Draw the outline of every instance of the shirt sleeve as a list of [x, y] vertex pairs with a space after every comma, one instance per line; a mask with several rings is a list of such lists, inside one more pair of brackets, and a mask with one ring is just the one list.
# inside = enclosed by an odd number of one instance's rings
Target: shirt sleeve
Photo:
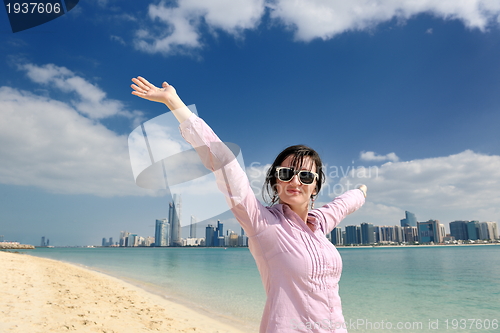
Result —
[[358, 189], [353, 189], [337, 197], [329, 203], [321, 207], [310, 212], [310, 215], [314, 216], [318, 219], [325, 234], [329, 233], [348, 215], [359, 209], [365, 202], [365, 198], [363, 192]]
[[193, 114], [190, 118], [181, 123], [180, 128], [181, 134], [187, 142], [191, 144], [197, 152], [204, 166], [214, 173], [219, 190], [223, 193], [229, 206], [236, 218], [244, 229], [248, 236], [252, 236], [260, 232], [266, 225], [268, 219], [267, 215], [271, 214], [256, 198], [251, 188], [246, 174], [241, 167], [232, 151], [224, 144], [207, 124], [200, 118]]

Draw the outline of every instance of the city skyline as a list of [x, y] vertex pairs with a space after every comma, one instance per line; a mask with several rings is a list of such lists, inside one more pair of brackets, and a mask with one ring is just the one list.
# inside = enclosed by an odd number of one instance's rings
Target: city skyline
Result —
[[[364, 222], [359, 225], [347, 225], [344, 232], [341, 227], [337, 227], [325, 236], [336, 245], [359, 245], [403, 243], [412, 244], [426, 244], [433, 243], [440, 244], [444, 242], [487, 240], [494, 241], [499, 239], [498, 222], [460, 221], [449, 222], [450, 233], [446, 233], [444, 224], [437, 220], [431, 220], [423, 222], [418, 222], [414, 213], [405, 211], [405, 218], [400, 220], [400, 226], [396, 224], [392, 226], [387, 225], [379, 226]], [[205, 228], [205, 238], [192, 237], [193, 224], [189, 225], [190, 238], [182, 238], [181, 246], [200, 246], [215, 247], [238, 246], [247, 246], [247, 238], [242, 227], [240, 235], [229, 228], [224, 236], [224, 225], [219, 219], [216, 226], [209, 223]], [[156, 220], [155, 237], [147, 237], [150, 241], [140, 246], [170, 247], [179, 246], [174, 244], [168, 236], [168, 230], [172, 230], [167, 219]], [[121, 231], [120, 241], [113, 245], [110, 237], [110, 245], [129, 246], [123, 238], [130, 233]], [[189, 243], [188, 239], [197, 239]], [[235, 235], [231, 243], [231, 235]], [[141, 237], [143, 241], [147, 238]]]

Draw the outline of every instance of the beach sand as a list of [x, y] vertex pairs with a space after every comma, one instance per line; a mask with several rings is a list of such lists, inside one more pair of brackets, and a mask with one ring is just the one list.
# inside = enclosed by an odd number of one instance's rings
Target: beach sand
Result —
[[141, 289], [118, 279], [73, 265], [49, 259], [34, 257], [27, 255], [0, 251], [0, 332], [38, 333], [75, 331], [80, 332], [105, 332], [109, 333], [152, 332], [243, 333], [226, 324]]

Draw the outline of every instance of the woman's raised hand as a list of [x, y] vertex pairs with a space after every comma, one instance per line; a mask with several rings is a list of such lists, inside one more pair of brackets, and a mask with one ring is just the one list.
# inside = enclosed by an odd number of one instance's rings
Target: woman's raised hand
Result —
[[140, 76], [136, 78], [132, 78], [133, 83], [131, 86], [133, 90], [132, 94], [145, 99], [152, 101], [163, 103], [171, 110], [179, 121], [182, 122], [191, 116], [191, 111], [186, 106], [177, 94], [175, 88], [164, 81], [161, 88], [159, 88], [152, 84], [144, 78]]
[[182, 102], [178, 96], [174, 87], [165, 82], [164, 81], [160, 89], [142, 77], [138, 76], [137, 78], [132, 78], [133, 83], [131, 86], [133, 90], [132, 94], [145, 99], [166, 104], [171, 110], [179, 108], [185, 106]]

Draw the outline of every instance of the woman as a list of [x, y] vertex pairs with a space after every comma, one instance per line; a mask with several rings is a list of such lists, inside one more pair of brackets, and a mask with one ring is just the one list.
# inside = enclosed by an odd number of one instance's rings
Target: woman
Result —
[[264, 187], [271, 198], [272, 207], [264, 207], [253, 194], [248, 179], [231, 152], [204, 122], [190, 111], [178, 96], [174, 88], [164, 81], [161, 88], [156, 87], [143, 78], [133, 78], [132, 94], [148, 100], [164, 103], [172, 111], [179, 122], [182, 135], [198, 152], [205, 166], [214, 172], [219, 188], [225, 195], [233, 213], [249, 237], [249, 248], [256, 261], [266, 293], [267, 299], [260, 327], [260, 333], [297, 332], [346, 332], [338, 289], [342, 265], [340, 255], [333, 245], [325, 236], [346, 216], [363, 205], [366, 194], [366, 185], [347, 192], [320, 208], [309, 210], [324, 181], [321, 161], [316, 151], [304, 146], [292, 146], [280, 153], [269, 170]]

